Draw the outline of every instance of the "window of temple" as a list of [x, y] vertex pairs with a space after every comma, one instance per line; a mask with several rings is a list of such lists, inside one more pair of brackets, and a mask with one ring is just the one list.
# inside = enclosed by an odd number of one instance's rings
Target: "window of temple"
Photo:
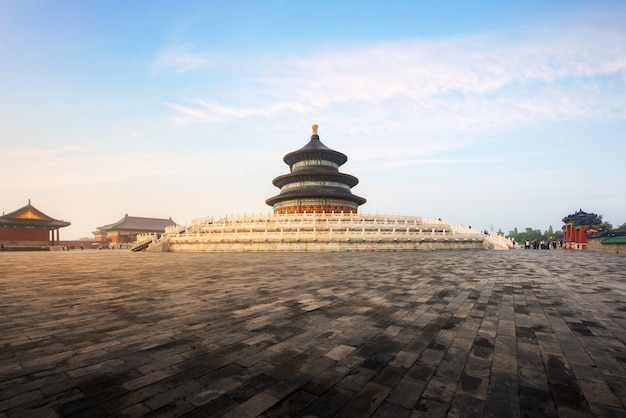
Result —
[[311, 166], [328, 166], [333, 167], [338, 169], [339, 165], [331, 161], [325, 160], [302, 160], [304, 161], [299, 161], [293, 164], [292, 167], [292, 171], [296, 169], [302, 167]]
[[330, 181], [302, 181], [298, 182], [294, 182], [283, 185], [280, 190], [284, 190], [303, 187], [323, 186], [327, 186], [347, 189], [350, 190], [349, 186], [343, 183]]

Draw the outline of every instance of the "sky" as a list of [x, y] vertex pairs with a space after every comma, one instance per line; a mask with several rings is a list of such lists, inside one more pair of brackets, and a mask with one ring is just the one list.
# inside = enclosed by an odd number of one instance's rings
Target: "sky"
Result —
[[272, 213], [264, 200], [279, 193], [271, 179], [290, 171], [281, 158], [309, 143], [312, 123], [318, 124], [322, 143], [349, 156], [340, 171], [360, 178], [352, 192], [367, 199], [360, 213], [438, 217], [451, 223], [498, 231], [562, 228], [562, 218], [580, 209], [598, 214], [615, 226], [626, 223], [626, 24], [626, 3], [621, 1], [337, 1], [75, 1], [3, 0], [0, 4], [0, 208], [6, 214], [29, 203], [53, 218], [72, 222], [60, 232], [61, 239], [91, 238], [94, 230], [128, 215], [172, 219], [183, 226], [198, 218]]

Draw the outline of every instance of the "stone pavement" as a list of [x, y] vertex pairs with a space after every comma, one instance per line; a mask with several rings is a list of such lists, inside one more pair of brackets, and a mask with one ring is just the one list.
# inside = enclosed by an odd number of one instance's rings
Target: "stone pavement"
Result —
[[343, 417], [417, 417], [422, 416], [557, 417], [626, 417], [626, 256], [558, 250], [392, 253], [207, 254], [177, 253], [156, 254], [90, 250], [70, 252], [0, 253], [0, 417], [108, 416]]

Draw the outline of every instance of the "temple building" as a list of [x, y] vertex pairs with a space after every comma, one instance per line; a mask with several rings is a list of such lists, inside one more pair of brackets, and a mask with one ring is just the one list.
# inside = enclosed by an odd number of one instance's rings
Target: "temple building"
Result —
[[317, 131], [317, 125], [313, 125], [313, 131], [310, 141], [303, 147], [284, 156], [283, 160], [290, 168], [290, 173], [273, 178], [273, 184], [280, 189], [279, 194], [266, 200], [267, 204], [272, 207], [274, 213], [201, 218], [194, 220], [188, 225], [167, 226], [162, 235], [140, 234], [130, 251], [169, 252], [319, 252], [342, 251], [417, 251], [507, 249], [512, 246], [511, 241], [496, 234], [488, 235], [481, 231], [463, 226], [452, 225], [439, 218], [424, 218], [420, 216], [375, 215], [359, 213], [359, 207], [367, 200], [351, 193], [351, 188], [359, 183], [355, 176], [339, 172], [339, 168], [347, 161], [347, 156], [326, 146], [320, 141]]
[[33, 206], [29, 198], [28, 205], [0, 217], [0, 248], [7, 250], [47, 249], [59, 242], [59, 229], [70, 225], [72, 223], [52, 218]]
[[300, 149], [287, 154], [283, 158], [284, 162], [290, 167], [290, 173], [276, 177], [273, 181], [274, 185], [280, 189], [279, 194], [266, 200], [266, 204], [273, 207], [274, 214], [304, 213], [357, 213], [359, 206], [365, 203], [367, 199], [351, 194], [351, 188], [358, 184], [358, 179], [350, 174], [339, 173], [339, 167], [347, 161], [347, 155], [329, 148], [322, 143], [317, 132], [318, 125], [314, 124], [310, 142]]
[[98, 230], [94, 232], [95, 237], [95, 241], [105, 243], [109, 245], [130, 244], [135, 243], [137, 234], [162, 234], [168, 226], [175, 226], [176, 224], [171, 218], [167, 219], [151, 218], [130, 216], [127, 214], [121, 219], [114, 223], [98, 227]]
[[598, 228], [602, 223], [602, 222], [598, 215], [593, 213], [587, 213], [580, 209], [580, 210], [563, 218], [562, 220], [565, 225], [564, 228], [564, 248], [569, 249], [586, 249], [588, 244], [587, 234], [598, 232]]

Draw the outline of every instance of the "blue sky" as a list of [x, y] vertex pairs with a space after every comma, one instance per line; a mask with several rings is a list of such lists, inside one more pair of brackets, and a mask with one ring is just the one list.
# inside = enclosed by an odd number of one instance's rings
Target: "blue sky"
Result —
[[272, 212], [264, 200], [278, 192], [271, 179], [289, 171], [281, 157], [307, 144], [313, 122], [318, 124], [322, 142], [350, 157], [341, 170], [361, 179], [352, 192], [367, 199], [360, 212], [440, 217], [452, 223], [494, 230], [561, 228], [561, 218], [579, 209], [597, 213], [616, 226], [626, 222], [626, 205], [624, 156], [626, 149], [626, 3], [617, 1], [490, 2], [370, 1], [109, 1], [105, 2], [4, 0], [0, 5], [0, 178], [0, 210], [9, 213], [29, 201], [49, 215], [73, 223], [61, 232], [61, 239], [91, 236], [92, 231], [125, 215], [172, 218], [182, 225], [201, 217]]

